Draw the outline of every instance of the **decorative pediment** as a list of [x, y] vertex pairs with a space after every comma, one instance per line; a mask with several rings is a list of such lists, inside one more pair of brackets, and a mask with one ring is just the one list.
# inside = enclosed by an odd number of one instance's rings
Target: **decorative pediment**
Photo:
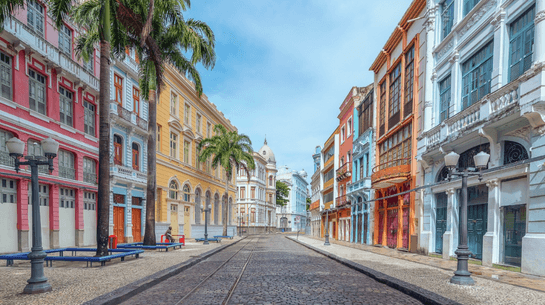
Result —
[[179, 132], [184, 132], [184, 128], [179, 122], [177, 119], [171, 117], [168, 122], [169, 126], [174, 129], [178, 131]]
[[195, 135], [191, 129], [184, 126], [183, 133], [185, 136], [193, 140], [194, 138], [195, 140]]

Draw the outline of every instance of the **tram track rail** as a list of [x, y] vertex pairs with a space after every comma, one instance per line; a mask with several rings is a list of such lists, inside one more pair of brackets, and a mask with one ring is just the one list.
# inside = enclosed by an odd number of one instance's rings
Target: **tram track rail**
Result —
[[[179, 301], [174, 304], [176, 305], [183, 304], [184, 301], [194, 294], [211, 278], [219, 271], [229, 262], [244, 249], [250, 244], [255, 241], [261, 239], [258, 237], [253, 239], [247, 243], [237, 251], [217, 268], [207, 276], [198, 284], [183, 297]], [[227, 304], [231, 298], [246, 269], [246, 268], [250, 261], [256, 248], [258, 243], [255, 242], [254, 246], [251, 251], [235, 281], [228, 292], [226, 297], [221, 304]]]

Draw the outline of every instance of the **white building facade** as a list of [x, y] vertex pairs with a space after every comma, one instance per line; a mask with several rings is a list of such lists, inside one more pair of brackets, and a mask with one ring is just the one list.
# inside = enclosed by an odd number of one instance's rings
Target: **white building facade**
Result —
[[487, 0], [475, 1], [447, 0], [443, 1], [428, 1], [427, 22], [428, 62], [425, 75], [426, 101], [423, 108], [422, 133], [419, 137], [417, 159], [420, 163], [418, 184], [433, 185], [417, 194], [417, 206], [423, 214], [418, 228], [420, 232], [419, 247], [420, 251], [441, 253], [445, 259], [453, 256], [458, 244], [459, 214], [461, 179], [445, 180], [447, 171], [444, 166], [444, 155], [452, 151], [461, 155], [458, 168], [473, 167], [473, 155], [483, 150], [491, 155], [487, 170], [483, 171], [482, 181], [472, 176], [468, 182], [468, 239], [473, 258], [482, 260], [483, 265], [502, 264], [521, 266], [521, 272], [545, 276], [545, 191], [544, 159], [538, 159], [545, 155], [545, 17], [545, 0]]
[[237, 215], [238, 225], [240, 229], [245, 230], [249, 233], [260, 233], [273, 231], [276, 227], [276, 175], [277, 171], [274, 153], [265, 140], [264, 145], [257, 151], [253, 153], [256, 168], [250, 171], [250, 179], [247, 178], [246, 172], [241, 169], [237, 172]]
[[288, 197], [288, 200], [285, 205], [281, 207], [277, 207], [276, 213], [277, 215], [277, 224], [278, 228], [282, 228], [293, 231], [303, 230], [307, 224], [307, 218], [306, 203], [308, 182], [306, 181], [307, 175], [306, 171], [302, 170], [298, 172], [296, 171], [292, 171], [287, 166], [281, 167], [278, 172], [277, 179], [287, 184], [290, 189]]

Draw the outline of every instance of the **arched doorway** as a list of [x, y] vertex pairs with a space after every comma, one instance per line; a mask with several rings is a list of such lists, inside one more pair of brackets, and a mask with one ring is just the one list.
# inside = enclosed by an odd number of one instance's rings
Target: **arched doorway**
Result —
[[219, 223], [219, 195], [217, 194], [215, 194], [214, 199], [214, 224], [218, 225]]
[[196, 189], [195, 192], [195, 213], [194, 211], [195, 217], [195, 224], [197, 224], [197, 225], [201, 223], [201, 212], [202, 208], [201, 203], [201, 193], [200, 189]]

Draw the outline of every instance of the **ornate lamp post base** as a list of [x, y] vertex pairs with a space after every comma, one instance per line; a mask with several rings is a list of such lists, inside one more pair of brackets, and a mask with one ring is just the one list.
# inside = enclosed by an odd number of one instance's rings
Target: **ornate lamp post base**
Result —
[[467, 247], [465, 248], [459, 247], [455, 252], [457, 256], [457, 270], [453, 273], [455, 274], [450, 280], [451, 283], [461, 285], [474, 285], [475, 283], [471, 276], [471, 272], [468, 271], [468, 263], [470, 252]]
[[30, 283], [30, 279], [29, 282], [25, 287], [23, 291], [24, 294], [36, 294], [48, 292], [52, 291], [52, 286], [47, 282], [46, 278], [43, 282], [35, 283]]

